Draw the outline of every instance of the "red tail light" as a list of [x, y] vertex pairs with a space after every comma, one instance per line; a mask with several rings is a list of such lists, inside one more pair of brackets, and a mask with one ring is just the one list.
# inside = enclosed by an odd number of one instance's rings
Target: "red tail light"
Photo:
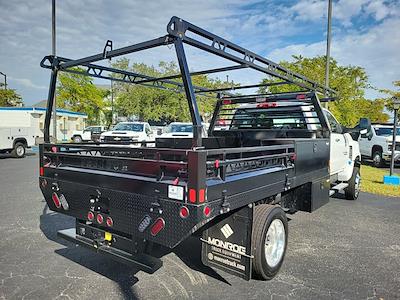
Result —
[[205, 189], [200, 189], [199, 192], [199, 202], [202, 203], [205, 201]]
[[113, 225], [113, 219], [111, 217], [107, 217], [106, 222], [107, 226], [112, 227]]
[[196, 203], [196, 190], [194, 189], [190, 189], [189, 192], [189, 201], [192, 203]]
[[93, 221], [94, 219], [94, 213], [91, 211], [89, 211], [87, 215], [87, 219], [90, 221]]
[[187, 207], [186, 206], [182, 206], [184, 207], [181, 207], [180, 212], [179, 214], [181, 218], [187, 218], [189, 215], [189, 211]]
[[52, 152], [55, 153], [57, 152], [57, 147], [56, 146], [52, 146], [51, 149]]
[[224, 100], [223, 99], [222, 104], [227, 105], [231, 104], [233, 102], [230, 100]]
[[150, 231], [153, 236], [156, 236], [165, 226], [165, 222], [163, 218], [158, 218], [152, 226]]
[[104, 220], [103, 216], [100, 214], [98, 214], [96, 218], [97, 222], [100, 224], [102, 224]]
[[219, 168], [220, 165], [220, 161], [219, 160], [215, 160], [215, 163], [214, 161], [215, 168]]
[[44, 176], [44, 168], [42, 167], [40, 167], [40, 176]]
[[206, 217], [208, 217], [209, 216], [211, 212], [211, 208], [209, 206], [205, 206], [203, 212]]
[[62, 207], [61, 206], [61, 203], [57, 194], [55, 193], [52, 194], [52, 198], [54, 205], [58, 208]]
[[224, 126], [226, 125], [226, 120], [225, 119], [221, 119], [217, 121], [217, 125]]
[[304, 94], [300, 94], [296, 96], [296, 99], [300, 100], [301, 99], [306, 99], [306, 95]]

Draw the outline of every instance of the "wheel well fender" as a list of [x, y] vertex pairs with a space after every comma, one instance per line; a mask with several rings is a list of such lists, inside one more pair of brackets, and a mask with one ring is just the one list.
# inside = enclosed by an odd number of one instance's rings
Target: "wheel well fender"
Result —
[[371, 158], [376, 151], [381, 151], [382, 153], [383, 149], [382, 147], [378, 145], [375, 145], [372, 147]]
[[27, 145], [27, 140], [24, 138], [16, 138], [13, 142], [13, 148], [15, 147], [16, 143], [20, 143], [24, 144], [25, 148]]

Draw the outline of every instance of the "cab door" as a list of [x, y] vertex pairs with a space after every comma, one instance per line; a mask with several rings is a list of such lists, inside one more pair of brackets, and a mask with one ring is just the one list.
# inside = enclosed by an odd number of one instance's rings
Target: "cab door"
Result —
[[349, 154], [348, 149], [347, 141], [344, 134], [341, 126], [338, 122], [329, 111], [324, 110], [325, 115], [329, 123], [331, 128], [330, 145], [330, 174], [336, 174], [344, 170], [347, 163], [347, 159]]

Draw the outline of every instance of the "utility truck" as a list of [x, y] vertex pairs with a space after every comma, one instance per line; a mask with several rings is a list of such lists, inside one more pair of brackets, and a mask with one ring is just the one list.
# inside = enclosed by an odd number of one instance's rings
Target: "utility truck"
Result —
[[26, 153], [26, 149], [32, 147], [35, 143], [35, 137], [30, 127], [0, 127], [0, 153], [10, 153], [13, 157], [18, 158], [23, 158]]
[[100, 135], [104, 132], [106, 131], [106, 126], [95, 125], [87, 127], [83, 130], [78, 130], [73, 132], [71, 139], [74, 143], [79, 143], [93, 141], [99, 141]]
[[[75, 60], [47, 55], [40, 65], [51, 70], [51, 75], [45, 129], [45, 143], [40, 146], [40, 170], [39, 185], [49, 208], [53, 211], [75, 217], [76, 227], [59, 231], [59, 236], [77, 244], [152, 273], [162, 266], [162, 261], [153, 254], [154, 245], [173, 249], [192, 234], [202, 241], [202, 260], [205, 265], [231, 273], [247, 280], [254, 278], [265, 280], [273, 278], [282, 266], [288, 242], [288, 223], [286, 214], [298, 211], [313, 212], [328, 202], [331, 186], [338, 183], [350, 184], [357, 165], [356, 147], [349, 137], [367, 129], [367, 122], [361, 122], [358, 127], [335, 132], [327, 114], [322, 108], [318, 94], [334, 92], [303, 76], [177, 17], [173, 17], [167, 26], [167, 35], [141, 43], [114, 50], [109, 40], [102, 53]], [[121, 81], [185, 94], [192, 121], [193, 135], [189, 138], [156, 138], [154, 147], [131, 147], [132, 141], [91, 144], [54, 144], [49, 141], [49, 127], [58, 72], [76, 72], [93, 77]], [[180, 70], [179, 74], [156, 78], [146, 75], [104, 66], [95, 62], [156, 47], [165, 47], [173, 45], [175, 49]], [[278, 80], [273, 82], [235, 87], [241, 94], [232, 94], [229, 88], [210, 88], [192, 85], [192, 76], [239, 70], [249, 69]], [[232, 63], [225, 67], [189, 72], [184, 45], [189, 45]], [[203, 126], [196, 98], [198, 94], [215, 99], [215, 108], [206, 137], [202, 136]], [[255, 94], [244, 91], [254, 87], [285, 85], [297, 87], [296, 92]], [[343, 158], [334, 160], [330, 163], [330, 153], [340, 148]], [[339, 147], [341, 138], [347, 149]], [[218, 129], [218, 124], [223, 124], [223, 130]]]

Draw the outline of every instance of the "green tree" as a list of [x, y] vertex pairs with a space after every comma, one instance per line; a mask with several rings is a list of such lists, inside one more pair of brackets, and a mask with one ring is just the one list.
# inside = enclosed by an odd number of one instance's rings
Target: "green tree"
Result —
[[[120, 115], [129, 116], [136, 116], [141, 120], [155, 120], [166, 119], [176, 121], [190, 121], [190, 115], [187, 101], [184, 93], [179, 93], [179, 90], [173, 91], [153, 88], [141, 85], [128, 84], [115, 81], [115, 85], [116, 103], [116, 109]], [[111, 65], [116, 68], [155, 77], [159, 77], [177, 74], [179, 74], [179, 69], [175, 62], [167, 62], [161, 61], [157, 67], [151, 66], [141, 63], [136, 63], [130, 64], [129, 59], [120, 59]], [[212, 79], [205, 75], [192, 76], [193, 85], [209, 88], [225, 87], [229, 84], [218, 79]], [[210, 117], [215, 105], [215, 93], [214, 98], [199, 94], [196, 94], [196, 98], [200, 111], [205, 118]], [[176, 88], [173, 84], [164, 84], [165, 87]], [[114, 74], [114, 78], [121, 78], [121, 75]], [[181, 82], [180, 78], [172, 80]], [[150, 86], [154, 83], [148, 83]]]
[[[389, 116], [383, 112], [384, 106], [384, 102], [379, 100], [369, 100], [365, 99], [365, 89], [369, 87], [368, 77], [365, 71], [362, 67], [349, 65], [345, 66], [339, 65], [335, 59], [331, 58], [330, 63], [330, 78], [329, 76], [330, 87], [337, 92], [336, 101], [329, 103], [329, 108], [341, 124], [348, 126], [352, 126], [356, 125], [361, 117], [368, 117], [374, 122], [386, 122]], [[300, 56], [293, 56], [294, 62], [283, 61], [279, 64], [293, 71], [301, 74], [323, 85], [325, 81], [325, 72], [326, 56], [319, 56], [311, 58], [307, 58]], [[299, 90], [299, 88], [293, 86], [286, 85], [282, 86], [276, 86], [260, 89], [261, 92], [282, 92]], [[270, 82], [275, 80], [264, 79], [264, 83]]]
[[11, 106], [19, 106], [23, 104], [22, 98], [14, 89], [10, 89], [4, 90], [6, 89], [0, 89], [0, 106], [10, 107]]
[[[105, 106], [105, 100], [106, 92], [95, 86], [91, 77], [73, 73], [65, 73], [60, 73], [58, 78], [57, 99], [57, 107], [63, 108], [78, 112], [86, 113], [88, 116], [89, 123], [94, 123], [99, 121], [100, 115]], [[75, 68], [76, 71], [84, 71], [79, 68]]]
[[383, 89], [379, 91], [388, 95], [388, 97], [380, 99], [381, 101], [385, 103], [386, 107], [391, 111], [393, 111], [393, 99], [394, 97], [400, 99], [400, 81], [395, 81], [394, 80], [393, 85], [399, 89], [397, 91], [388, 89]]

